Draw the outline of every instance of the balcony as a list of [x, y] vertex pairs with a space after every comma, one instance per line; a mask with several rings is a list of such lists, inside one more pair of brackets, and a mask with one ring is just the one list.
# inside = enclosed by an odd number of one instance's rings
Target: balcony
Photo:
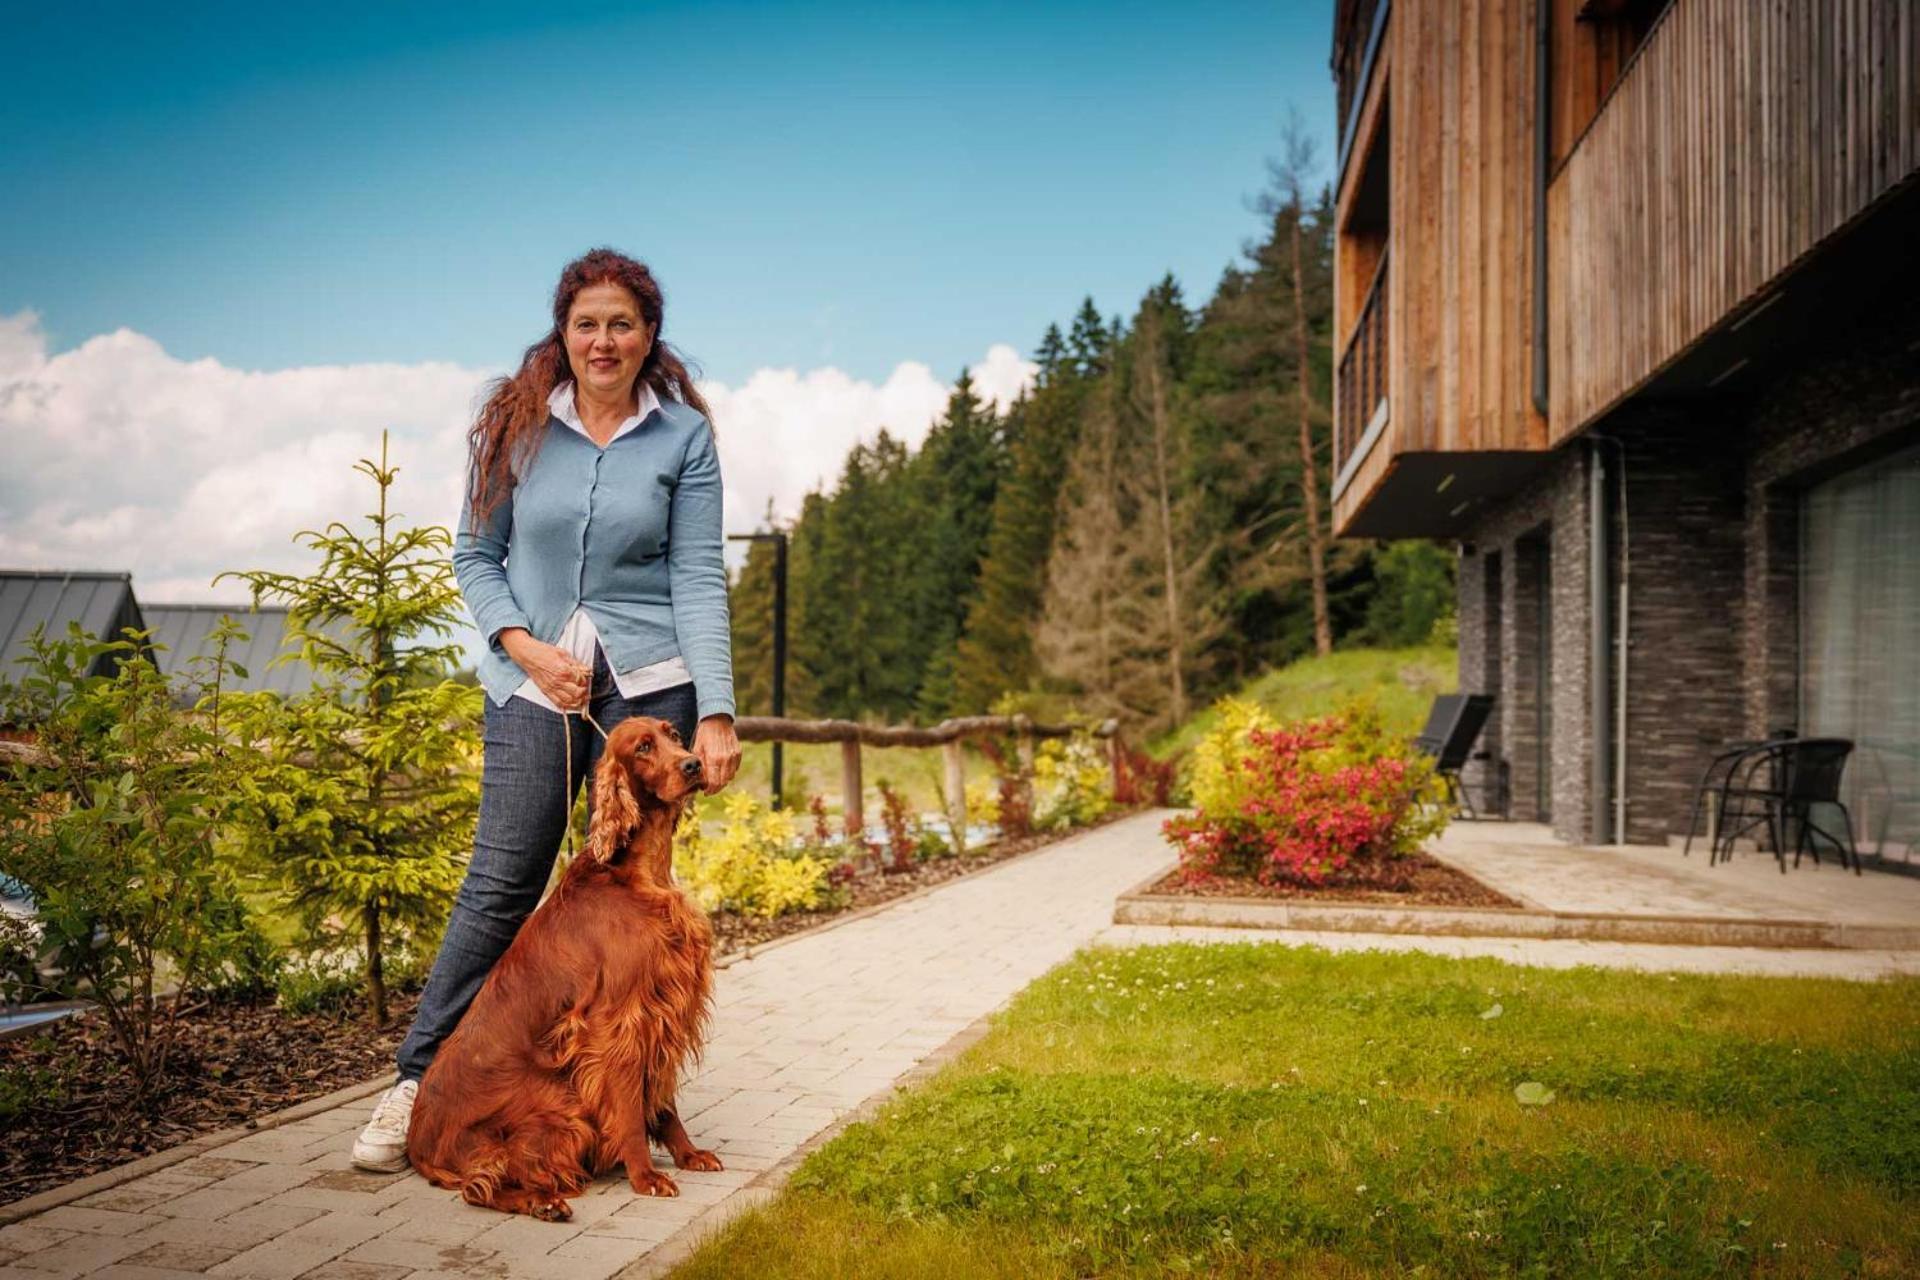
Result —
[[1755, 317], [1769, 324], [1836, 286], [1807, 270], [1842, 246], [1914, 176], [1920, 160], [1920, 98], [1913, 93], [1920, 60], [1911, 0], [1753, 4], [1748, 0], [1674, 0], [1649, 32], [1550, 185], [1548, 195], [1552, 444], [1559, 444], [1599, 420], [1629, 396], [1741, 390], [1770, 363]]
[[1388, 351], [1388, 298], [1389, 258], [1382, 254], [1352, 332], [1339, 360], [1336, 379], [1332, 496], [1338, 500], [1364, 456], [1385, 429], [1389, 416], [1387, 369]]

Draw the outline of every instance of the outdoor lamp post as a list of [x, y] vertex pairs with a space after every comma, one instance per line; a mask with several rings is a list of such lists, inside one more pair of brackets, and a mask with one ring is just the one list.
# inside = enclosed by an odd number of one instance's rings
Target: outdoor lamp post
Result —
[[[785, 696], [788, 538], [786, 532], [775, 531], [727, 535], [729, 541], [771, 541], [775, 547], [773, 625], [772, 717], [779, 718], [785, 714]], [[777, 740], [772, 742], [771, 774], [772, 808], [781, 808], [783, 784], [783, 744]]]

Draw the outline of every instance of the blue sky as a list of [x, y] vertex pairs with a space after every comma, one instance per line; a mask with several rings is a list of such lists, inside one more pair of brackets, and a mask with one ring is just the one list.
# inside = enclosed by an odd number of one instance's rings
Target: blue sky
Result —
[[1326, 69], [1331, 0], [1292, 4], [891, 5], [715, 4], [590, 8], [514, 5], [249, 6], [12, 5], [0, 68], [0, 316], [33, 310], [51, 353], [125, 326], [175, 356], [249, 371], [344, 363], [441, 361], [494, 370], [537, 336], [557, 265], [587, 245], [609, 242], [650, 261], [669, 291], [668, 334], [715, 379], [739, 383], [761, 368], [830, 366], [876, 382], [903, 360], [921, 361], [947, 379], [996, 342], [1029, 352], [1047, 322], [1067, 319], [1084, 293], [1114, 313], [1170, 269], [1198, 302], [1258, 223], [1246, 210], [1290, 102], [1329, 153], [1332, 96]]
[[650, 261], [668, 291], [666, 337], [697, 360], [716, 423], [730, 532], [793, 517], [808, 490], [832, 484], [850, 447], [884, 430], [917, 444], [964, 366], [1000, 405], [1033, 377], [1026, 355], [1090, 293], [1106, 314], [1123, 313], [1167, 270], [1200, 302], [1261, 223], [1249, 210], [1291, 105], [1328, 151], [1332, 93], [1326, 69], [1331, 3], [870, 6], [744, 3], [591, 8], [485, 4], [289, 5], [0, 5], [0, 394], [0, 567], [130, 571], [145, 601], [236, 599], [226, 569], [306, 570], [295, 533], [368, 508], [353, 461], [379, 455], [384, 432], [401, 471], [394, 502], [413, 523], [455, 524], [474, 397], [544, 332], [552, 281], [570, 256], [607, 242]]

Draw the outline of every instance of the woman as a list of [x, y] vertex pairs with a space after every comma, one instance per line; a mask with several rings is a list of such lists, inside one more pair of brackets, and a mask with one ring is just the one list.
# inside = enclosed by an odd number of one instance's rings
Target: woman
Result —
[[382, 1096], [352, 1152], [355, 1165], [384, 1172], [406, 1168], [406, 1131], [418, 1080], [542, 895], [577, 791], [599, 761], [603, 738], [579, 713], [584, 708], [606, 732], [631, 715], [670, 721], [702, 762], [710, 792], [726, 786], [738, 769], [721, 518], [721, 478], [705, 403], [681, 360], [659, 339], [664, 299], [646, 266], [612, 250], [596, 249], [565, 267], [554, 294], [552, 331], [528, 349], [517, 373], [496, 383], [470, 431], [470, 480], [452, 560], [461, 592], [488, 646], [478, 670], [487, 695], [481, 804], [473, 855], [409, 1034], [398, 1051], [399, 1082]]

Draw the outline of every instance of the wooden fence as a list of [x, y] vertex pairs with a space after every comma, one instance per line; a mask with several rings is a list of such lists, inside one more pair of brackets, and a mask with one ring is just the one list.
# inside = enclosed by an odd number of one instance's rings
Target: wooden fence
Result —
[[836, 742], [841, 745], [844, 823], [849, 834], [865, 829], [861, 746], [941, 748], [944, 759], [943, 797], [956, 849], [964, 849], [965, 815], [965, 780], [961, 744], [966, 738], [1014, 736], [1023, 777], [1031, 774], [1034, 741], [1086, 732], [1107, 742], [1110, 758], [1120, 749], [1117, 722], [1111, 719], [1091, 726], [1039, 725], [1024, 715], [955, 717], [931, 727], [869, 725], [847, 720], [806, 720], [751, 716], [735, 719], [736, 732], [743, 742], [821, 743]]
[[[841, 743], [844, 822], [849, 834], [865, 829], [861, 746], [941, 748], [944, 759], [943, 799], [957, 850], [965, 847], [965, 776], [960, 744], [967, 738], [1011, 736], [1015, 739], [1022, 776], [1030, 777], [1036, 740], [1067, 737], [1082, 731], [1105, 741], [1118, 777], [1120, 743], [1117, 722], [1111, 719], [1092, 725], [1040, 725], [1024, 715], [955, 717], [931, 727], [870, 725], [846, 720], [806, 720], [751, 716], [736, 718], [735, 729], [742, 742]], [[0, 740], [0, 768], [47, 762], [45, 753], [34, 744]]]

